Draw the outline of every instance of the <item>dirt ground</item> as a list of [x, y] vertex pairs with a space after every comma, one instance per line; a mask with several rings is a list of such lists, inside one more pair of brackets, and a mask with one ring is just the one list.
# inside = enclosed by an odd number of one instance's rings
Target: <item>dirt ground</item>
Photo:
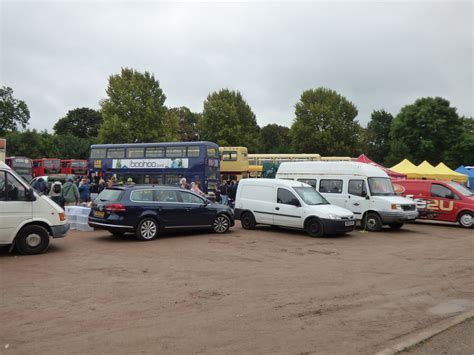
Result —
[[71, 232], [67, 238], [54, 240], [46, 255], [20, 256], [0, 251], [0, 354], [57, 353], [275, 353], [366, 354], [380, 351], [404, 336], [473, 307], [473, 251], [474, 231], [452, 226], [419, 223], [407, 225], [400, 231], [386, 230], [380, 233], [369, 233], [357, 230], [345, 236], [312, 239], [301, 232], [260, 226], [256, 231], [244, 231], [238, 224], [226, 235], [178, 233], [149, 242], [139, 242], [130, 237], [118, 239], [104, 231], [88, 232]]

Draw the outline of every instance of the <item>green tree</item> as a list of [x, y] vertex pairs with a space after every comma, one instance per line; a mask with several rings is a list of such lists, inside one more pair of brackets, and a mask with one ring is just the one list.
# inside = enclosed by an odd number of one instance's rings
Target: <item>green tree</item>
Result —
[[100, 112], [89, 108], [78, 108], [68, 111], [65, 117], [62, 118], [57, 121], [53, 128], [55, 133], [61, 135], [69, 134], [78, 137], [82, 138], [97, 137], [102, 120]]
[[14, 98], [13, 93], [13, 89], [9, 87], [3, 86], [0, 90], [0, 134], [3, 135], [7, 132], [12, 131], [16, 131], [20, 128], [26, 129], [30, 118], [30, 113], [28, 108], [25, 102], [21, 100]]
[[259, 145], [259, 127], [257, 124], [256, 117], [247, 103], [238, 91], [231, 91], [227, 89], [223, 89], [209, 95], [204, 103], [203, 115], [199, 125], [201, 139], [212, 141], [221, 146], [246, 146], [250, 152], [257, 150]]
[[366, 139], [367, 137], [367, 154], [369, 158], [381, 164], [383, 164], [390, 151], [390, 132], [393, 116], [384, 110], [377, 111], [373, 111], [369, 122], [367, 126]]
[[179, 141], [194, 141], [199, 140], [198, 125], [201, 118], [201, 114], [192, 112], [189, 108], [182, 106], [184, 107], [169, 108], [168, 112], [175, 115], [178, 120], [179, 124]]
[[359, 149], [361, 133], [361, 127], [355, 118], [358, 113], [356, 106], [338, 93], [332, 90], [325, 88], [318, 88], [304, 91], [301, 96], [300, 100], [295, 107], [295, 118], [291, 127], [290, 132], [295, 152], [300, 153], [318, 153], [324, 156], [354, 156]]
[[261, 128], [260, 133], [260, 141], [261, 153], [291, 153], [292, 151], [290, 133], [290, 129], [287, 127], [275, 124], [269, 124]]
[[461, 165], [470, 166], [474, 166], [474, 118], [466, 118], [462, 117], [462, 133], [456, 143], [450, 148], [446, 154], [445, 159], [445, 163], [455, 168]]
[[101, 101], [102, 124], [99, 130], [99, 142], [105, 143], [154, 142], [168, 140], [172, 137], [177, 138], [179, 133], [169, 129], [175, 129], [175, 125], [166, 123], [166, 115], [167, 109], [164, 104], [166, 97], [154, 76], [147, 72], [143, 73], [127, 68], [122, 68], [121, 73], [109, 76], [108, 85], [106, 92], [108, 97]]
[[402, 108], [400, 112], [393, 121], [390, 132], [391, 146], [391, 152], [388, 161], [392, 164], [406, 158], [411, 159], [416, 165], [426, 159], [434, 165], [448, 158], [450, 149], [457, 144], [462, 133], [462, 121], [459, 117], [454, 107], [451, 107], [448, 100], [438, 97], [434, 98], [428, 97], [416, 100], [414, 104], [408, 105]]

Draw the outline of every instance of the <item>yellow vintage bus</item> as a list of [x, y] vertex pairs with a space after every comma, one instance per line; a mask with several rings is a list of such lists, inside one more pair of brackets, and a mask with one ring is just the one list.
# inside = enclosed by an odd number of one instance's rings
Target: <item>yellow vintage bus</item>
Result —
[[244, 178], [249, 178], [249, 170], [248, 151], [246, 147], [219, 147], [220, 155], [220, 171], [222, 180], [234, 180], [238, 181]]
[[269, 163], [278, 164], [282, 162], [293, 161], [316, 160], [321, 160], [321, 156], [318, 154], [248, 154], [249, 165], [263, 165], [263, 163]]

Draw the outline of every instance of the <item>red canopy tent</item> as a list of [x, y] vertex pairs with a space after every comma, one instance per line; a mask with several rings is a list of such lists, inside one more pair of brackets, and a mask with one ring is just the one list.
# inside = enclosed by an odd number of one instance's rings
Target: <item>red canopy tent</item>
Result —
[[403, 174], [393, 171], [382, 166], [369, 159], [365, 154], [362, 154], [354, 161], [359, 162], [366, 163], [377, 167], [382, 169], [388, 174], [391, 179], [399, 180], [408, 178], [407, 177], [407, 176]]

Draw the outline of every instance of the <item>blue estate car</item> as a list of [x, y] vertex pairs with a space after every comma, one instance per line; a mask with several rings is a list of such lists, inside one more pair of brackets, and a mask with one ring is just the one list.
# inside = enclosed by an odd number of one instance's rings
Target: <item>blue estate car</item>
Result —
[[154, 185], [134, 185], [130, 186], [116, 186], [104, 189], [93, 202], [88, 220], [89, 226], [110, 231], [113, 235], [122, 235], [128, 232], [135, 233], [136, 238], [140, 240], [151, 240], [157, 237], [162, 230], [169, 229], [187, 229], [208, 228], [217, 233], [225, 233], [234, 223], [234, 213], [230, 207], [212, 202], [188, 190], [172, 186]]

